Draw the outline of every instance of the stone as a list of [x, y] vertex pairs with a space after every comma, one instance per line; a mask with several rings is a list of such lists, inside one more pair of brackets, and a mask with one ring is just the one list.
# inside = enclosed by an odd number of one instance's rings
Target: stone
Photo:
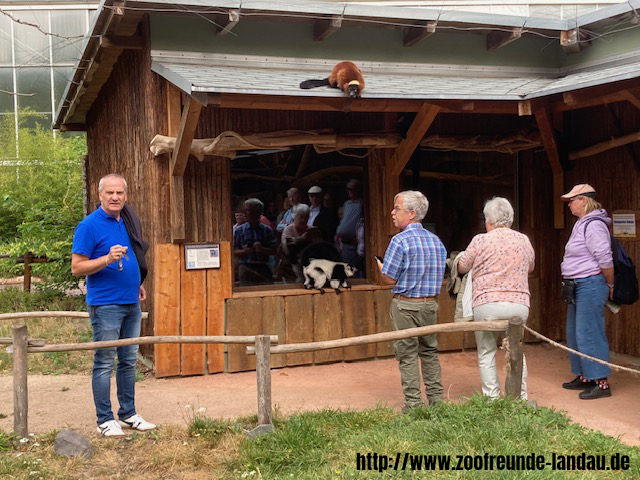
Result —
[[247, 437], [253, 439], [257, 438], [257, 437], [269, 434], [273, 432], [273, 425], [271, 424], [261, 424], [263, 425], [259, 425], [250, 431], [246, 433]]
[[69, 430], [63, 430], [57, 434], [54, 444], [54, 449], [57, 455], [68, 457], [82, 457], [85, 459], [90, 459], [94, 454], [94, 449], [91, 443], [87, 438], [80, 434]]

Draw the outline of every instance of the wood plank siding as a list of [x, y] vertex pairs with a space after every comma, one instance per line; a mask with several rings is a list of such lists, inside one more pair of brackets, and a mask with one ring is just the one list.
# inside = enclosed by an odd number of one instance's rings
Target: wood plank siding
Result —
[[[129, 181], [129, 202], [140, 213], [146, 237], [152, 245], [147, 258], [151, 270], [146, 282], [148, 298], [141, 308], [152, 313], [142, 326], [142, 335], [157, 333], [250, 335], [267, 333], [279, 335], [282, 342], [322, 340], [391, 330], [388, 314], [390, 292], [376, 287], [377, 275], [367, 257], [368, 285], [337, 296], [332, 293], [322, 296], [294, 290], [268, 295], [232, 291], [232, 238], [232, 160], [220, 157], [208, 157], [202, 162], [190, 157], [183, 175], [185, 242], [221, 242], [221, 270], [185, 272], [182, 245], [171, 245], [171, 221], [169, 155], [154, 157], [148, 147], [155, 134], [169, 134], [170, 116], [175, 124], [178, 99], [173, 95], [173, 104], [167, 105], [168, 83], [150, 70], [150, 53], [147, 49], [124, 50], [87, 117], [88, 158], [87, 167], [89, 205], [96, 205], [98, 180], [107, 173], [120, 173]], [[482, 210], [484, 202], [494, 196], [506, 196], [517, 208], [516, 228], [529, 236], [536, 252], [536, 268], [531, 279], [532, 305], [529, 324], [554, 339], [564, 339], [565, 308], [559, 299], [561, 258], [575, 219], [564, 209], [565, 229], [554, 229], [553, 175], [544, 148], [515, 154], [420, 150], [410, 158], [399, 180], [400, 189], [420, 189], [432, 202], [425, 222], [440, 236], [448, 250], [463, 250], [474, 235], [482, 231]], [[625, 102], [565, 112], [555, 118], [566, 192], [574, 183], [592, 183], [606, 209], [640, 209], [640, 146], [637, 142], [569, 163], [567, 152], [640, 130], [640, 110]], [[210, 105], [202, 109], [194, 138], [210, 138], [228, 130], [257, 133], [284, 130], [332, 129], [342, 134], [406, 129], [415, 114], [391, 116], [381, 112], [328, 112], [228, 109]], [[389, 218], [394, 183], [385, 169], [392, 152], [379, 150], [362, 161], [366, 204], [367, 254], [383, 254], [390, 239]], [[157, 347], [159, 376], [254, 369], [256, 358], [244, 355], [244, 346]], [[534, 116], [439, 113], [427, 133], [446, 136], [505, 135], [517, 128], [535, 127]], [[607, 328], [611, 350], [640, 357], [640, 305], [624, 307], [616, 317], [608, 315]], [[274, 356], [272, 366], [307, 364], [385, 356], [394, 353], [389, 343], [312, 353]], [[461, 334], [441, 341], [442, 349], [473, 347], [473, 340]], [[637, 266], [640, 262], [639, 241], [622, 242]], [[442, 299], [440, 321], [451, 321], [452, 307]], [[148, 28], [143, 21], [139, 31], [147, 39]], [[153, 357], [153, 348], [146, 347], [142, 353]]]

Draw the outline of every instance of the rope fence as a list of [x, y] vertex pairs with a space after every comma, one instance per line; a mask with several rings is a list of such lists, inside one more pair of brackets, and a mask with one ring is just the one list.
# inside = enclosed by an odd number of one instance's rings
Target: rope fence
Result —
[[636, 375], [640, 375], [640, 370], [622, 366], [605, 361], [585, 354], [577, 351], [550, 339], [523, 324], [524, 329], [536, 337], [548, 343], [553, 346], [594, 362], [605, 365], [615, 370], [628, 372]]

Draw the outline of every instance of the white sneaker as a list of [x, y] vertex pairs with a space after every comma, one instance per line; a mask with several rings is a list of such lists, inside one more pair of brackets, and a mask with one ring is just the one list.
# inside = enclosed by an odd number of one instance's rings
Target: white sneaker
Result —
[[110, 420], [99, 425], [97, 429], [98, 433], [105, 437], [116, 438], [120, 437], [124, 437], [125, 435], [119, 423], [115, 420]]
[[134, 429], [140, 431], [146, 431], [155, 429], [156, 425], [146, 421], [140, 415], [136, 414], [127, 419], [118, 421], [122, 427]]

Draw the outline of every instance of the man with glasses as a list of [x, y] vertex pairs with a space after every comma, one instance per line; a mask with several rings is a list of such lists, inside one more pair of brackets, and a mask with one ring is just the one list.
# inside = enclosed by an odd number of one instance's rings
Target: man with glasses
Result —
[[[98, 191], [100, 206], [78, 224], [74, 233], [71, 269], [74, 276], [86, 276], [87, 295], [86, 300], [93, 331], [94, 342], [139, 337], [140, 332], [141, 311], [139, 301], [146, 299], [146, 293], [141, 281], [139, 262], [134, 253], [134, 244], [125, 224], [122, 213], [127, 199], [127, 182], [121, 175], [109, 174], [99, 181]], [[138, 345], [98, 349], [95, 352], [92, 379], [92, 388], [97, 415], [98, 433], [106, 437], [124, 437], [123, 427], [144, 431], [154, 429], [155, 425], [144, 420], [135, 410], [135, 367], [137, 359]], [[120, 423], [114, 419], [110, 397], [111, 375], [113, 370], [116, 353], [118, 358], [116, 373], [117, 394], [120, 407], [118, 413]]]
[[[393, 208], [391, 214], [394, 225], [402, 231], [392, 238], [382, 261], [376, 256], [376, 261], [381, 273], [381, 282], [392, 286], [394, 295], [390, 309], [390, 315], [396, 330], [433, 325], [437, 323], [437, 314], [438, 306], [436, 298], [440, 291], [444, 274], [446, 255], [446, 249], [438, 237], [424, 228], [421, 223], [428, 210], [429, 203], [426, 197], [419, 191], [403, 191], [395, 196]], [[430, 406], [442, 400], [441, 370], [437, 352], [437, 335], [416, 336], [396, 341], [394, 347], [399, 366], [405, 402], [402, 412], [406, 413], [412, 409], [423, 405], [420, 389], [420, 360], [427, 398]]]

